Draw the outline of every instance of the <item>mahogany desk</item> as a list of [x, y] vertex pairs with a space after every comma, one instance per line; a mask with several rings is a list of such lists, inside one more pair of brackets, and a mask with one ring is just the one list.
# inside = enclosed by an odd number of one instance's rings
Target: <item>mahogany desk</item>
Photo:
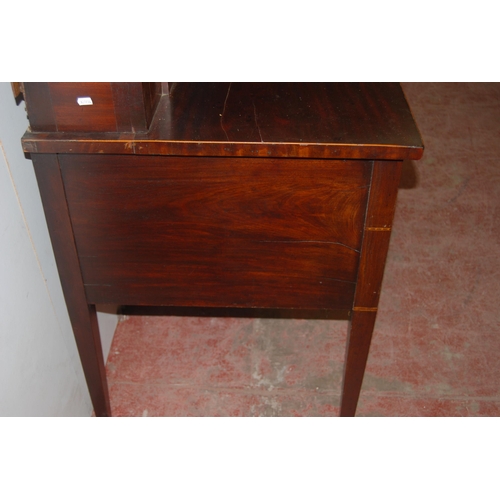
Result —
[[[355, 414], [375, 321], [403, 159], [419, 159], [423, 152], [423, 144], [399, 84], [246, 84], [242, 83], [152, 84], [40, 84], [23, 84], [31, 129], [23, 138], [23, 147], [33, 161], [66, 301], [96, 416], [110, 416], [110, 403], [94, 304], [107, 303], [130, 305], [294, 309], [344, 309], [350, 311], [340, 414], [347, 417]], [[93, 105], [78, 104], [80, 97], [90, 98]]]

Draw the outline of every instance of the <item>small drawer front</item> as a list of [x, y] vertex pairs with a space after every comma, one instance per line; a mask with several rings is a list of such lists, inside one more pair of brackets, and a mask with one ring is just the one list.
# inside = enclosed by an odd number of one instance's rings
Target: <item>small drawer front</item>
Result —
[[112, 302], [124, 304], [259, 307], [348, 308], [352, 306], [371, 169], [370, 162], [284, 159], [154, 157], [61, 155], [60, 160], [76, 243], [89, 302]]

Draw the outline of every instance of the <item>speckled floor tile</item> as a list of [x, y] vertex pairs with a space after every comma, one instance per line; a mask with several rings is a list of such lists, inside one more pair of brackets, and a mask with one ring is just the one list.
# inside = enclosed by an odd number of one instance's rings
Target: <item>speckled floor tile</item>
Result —
[[[500, 416], [500, 314], [498, 306], [500, 289], [500, 83], [404, 83], [404, 89], [426, 146], [422, 161], [405, 162], [376, 326], [357, 413], [361, 416]], [[113, 414], [119, 416], [337, 416], [347, 327], [346, 321], [312, 320], [130, 316], [118, 325], [107, 366]]]
[[227, 414], [245, 416], [305, 416], [336, 415], [338, 405], [346, 331], [345, 321], [270, 319], [158, 317], [134, 316], [122, 322], [114, 339], [107, 367], [114, 416], [168, 415], [175, 416], [206, 415], [215, 416]]
[[339, 395], [332, 392], [320, 391], [313, 392], [301, 390], [279, 389], [270, 390], [262, 389], [244, 390], [215, 388], [206, 386], [201, 387], [192, 385], [180, 386], [163, 385], [159, 386], [151, 384], [139, 385], [111, 382], [110, 389], [113, 415], [117, 417], [156, 417], [160, 416], [183, 417], [267, 417], [275, 416], [286, 417], [323, 417], [336, 416], [338, 412]]
[[411, 416], [428, 417], [496, 417], [500, 416], [500, 404], [498, 400], [492, 401], [481, 399], [464, 398], [450, 399], [435, 397], [419, 397], [413, 398], [398, 394], [394, 396], [389, 396], [382, 394], [366, 394], [362, 401], [360, 400], [357, 413], [357, 417], [382, 417], [386, 416], [397, 417], [407, 417]]

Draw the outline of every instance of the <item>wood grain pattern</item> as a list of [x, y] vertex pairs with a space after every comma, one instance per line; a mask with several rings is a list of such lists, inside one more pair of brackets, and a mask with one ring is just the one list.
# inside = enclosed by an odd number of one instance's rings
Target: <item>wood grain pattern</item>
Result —
[[[361, 251], [355, 298], [353, 307], [377, 307], [381, 290], [386, 258], [391, 234], [387, 229], [391, 227], [396, 201], [402, 166], [401, 162], [387, 162], [375, 161], [373, 167], [366, 219], [366, 224]], [[372, 230], [367, 227], [377, 223], [379, 230]]]
[[[111, 83], [90, 83], [72, 82], [70, 83], [52, 83], [48, 84], [57, 127], [59, 132], [76, 131], [86, 132], [90, 131], [99, 132], [117, 131]], [[90, 97], [94, 105], [82, 106], [77, 103], [78, 97]]]
[[[162, 93], [161, 83], [118, 82], [114, 83], [98, 82], [73, 82], [53, 83], [28, 83], [25, 87], [26, 102], [30, 118], [31, 129], [34, 133], [53, 132], [61, 134], [76, 133], [78, 137], [82, 137], [82, 133], [104, 134], [104, 138], [110, 133], [147, 133]], [[79, 105], [77, 101], [78, 97], [91, 97], [93, 105]]]
[[[132, 132], [146, 132], [149, 127], [145, 106], [145, 101], [143, 89], [143, 84], [135, 82], [136, 83], [128, 83], [128, 105], [126, 109], [129, 114], [131, 126], [129, 130]], [[118, 85], [116, 82], [112, 85]]]
[[135, 157], [99, 156], [95, 158], [78, 156], [60, 156], [66, 192], [89, 301], [114, 301], [120, 293], [133, 303], [142, 304], [218, 306], [226, 304], [244, 307], [301, 307], [322, 308], [351, 307], [371, 168], [369, 163], [346, 161], [340, 162], [242, 159]]
[[[168, 130], [172, 140], [202, 140], [236, 142], [356, 144], [395, 144], [420, 146], [421, 142], [403, 93], [398, 84], [304, 83], [208, 83], [204, 84], [178, 84], [171, 100], [168, 119], [157, 123], [157, 131]], [[198, 120], [189, 120], [195, 112]]]
[[95, 307], [87, 304], [78, 258], [73, 236], [71, 222], [66, 204], [63, 184], [56, 155], [34, 155], [32, 159], [34, 164], [36, 174], [62, 287], [91, 398], [97, 416], [106, 416], [111, 414], [105, 369]]
[[[131, 115], [131, 100], [130, 89], [131, 83], [111, 83], [110, 87], [112, 94], [114, 108], [113, 112], [116, 120], [116, 127], [114, 131], [121, 133], [122, 132], [132, 132], [134, 125]], [[145, 123], [142, 124], [144, 130]], [[108, 132], [112, 132], [113, 130], [108, 130]]]
[[370, 203], [367, 210], [366, 228], [369, 230], [382, 230], [391, 228], [395, 209], [397, 195], [401, 177], [402, 169], [400, 162], [379, 161], [375, 161], [373, 166], [372, 183], [371, 189], [375, 195], [370, 197]]
[[153, 117], [162, 94], [162, 90], [161, 83], [146, 82], [142, 83], [115, 82], [111, 84], [111, 90], [113, 94], [114, 110], [117, 125], [116, 129], [117, 133], [126, 132], [134, 133], [138, 132], [145, 132], [149, 129]]
[[141, 155], [186, 156], [211, 156], [277, 158], [355, 159], [367, 160], [372, 159], [392, 160], [411, 159], [419, 159], [423, 153], [420, 149], [394, 145], [381, 146], [376, 144], [356, 146], [338, 144], [306, 143], [302, 144], [258, 143], [227, 143], [203, 141], [175, 141], [163, 138], [149, 139], [150, 135], [125, 133], [94, 134], [86, 137], [72, 133], [34, 133], [26, 132], [23, 137], [22, 143], [24, 152], [46, 154], [62, 153], [81, 154], [118, 154]]
[[385, 262], [390, 240], [390, 232], [386, 231], [376, 232], [367, 231], [365, 234], [362, 249], [357, 280], [356, 294], [354, 303], [354, 307], [377, 307], [379, 301], [385, 265]]
[[361, 159], [419, 159], [424, 148], [399, 84], [354, 84], [276, 83], [272, 84], [242, 83], [225, 84], [221, 83], [176, 84], [174, 93], [161, 96], [156, 116], [148, 133], [139, 133], [125, 137], [120, 134], [94, 134], [86, 137], [76, 134], [26, 134], [23, 141], [25, 152], [163, 155], [228, 156]]
[[[386, 229], [391, 228], [402, 167], [402, 162], [374, 162], [373, 164], [363, 240], [362, 245], [354, 301], [352, 308], [347, 340], [342, 389], [340, 416], [354, 416], [360, 392], [375, 323], [386, 259], [391, 232]], [[382, 230], [367, 230], [371, 224], [378, 224]]]

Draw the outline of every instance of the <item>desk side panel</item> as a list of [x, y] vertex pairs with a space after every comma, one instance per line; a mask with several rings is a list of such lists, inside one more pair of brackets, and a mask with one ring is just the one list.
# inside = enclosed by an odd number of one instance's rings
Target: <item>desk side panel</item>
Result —
[[89, 302], [115, 302], [125, 304], [255, 307], [350, 308], [353, 300], [371, 168], [369, 162], [343, 161], [218, 158], [203, 158], [61, 155], [60, 159], [68, 202], [87, 295]]

